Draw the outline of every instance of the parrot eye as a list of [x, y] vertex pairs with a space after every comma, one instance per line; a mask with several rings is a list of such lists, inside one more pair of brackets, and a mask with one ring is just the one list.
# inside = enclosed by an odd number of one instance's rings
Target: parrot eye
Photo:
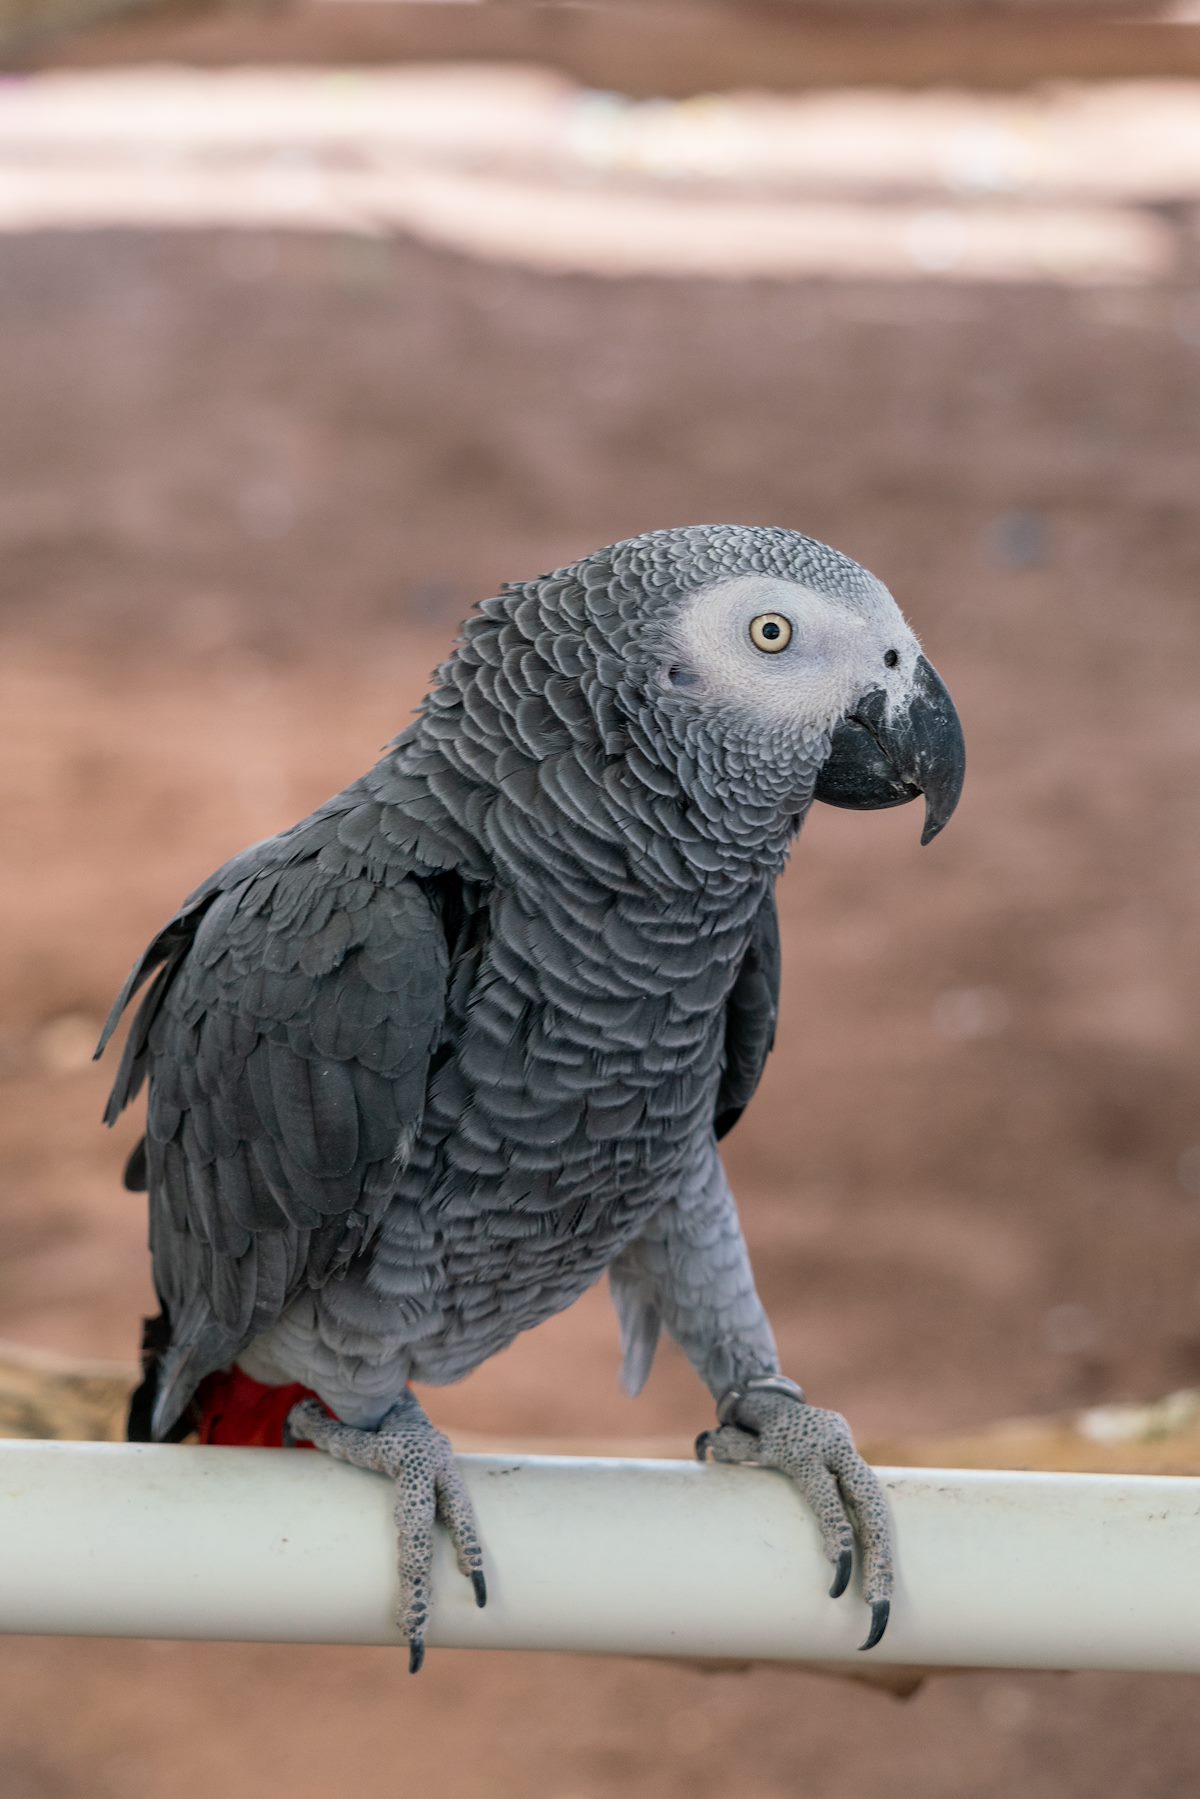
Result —
[[791, 622], [781, 614], [770, 612], [756, 616], [750, 623], [749, 631], [752, 642], [761, 651], [771, 654], [777, 653], [787, 648], [793, 636], [793, 628]]
[[899, 655], [897, 651], [893, 649], [889, 649], [884, 655], [883, 660], [886, 667], [893, 668], [897, 666], [899, 661]]

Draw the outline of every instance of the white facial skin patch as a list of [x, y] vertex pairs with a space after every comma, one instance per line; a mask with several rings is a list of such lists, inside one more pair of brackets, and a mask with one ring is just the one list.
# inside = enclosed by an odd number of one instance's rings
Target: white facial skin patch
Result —
[[[698, 701], [734, 703], [765, 723], [800, 725], [807, 733], [827, 730], [866, 692], [882, 688], [894, 706], [908, 698], [920, 644], [882, 583], [851, 598], [831, 597], [809, 587], [774, 576], [744, 575], [698, 590], [682, 608], [672, 642], [690, 695]], [[764, 616], [770, 625], [781, 619], [792, 629], [784, 649], [774, 650], [775, 633], [764, 636]]]

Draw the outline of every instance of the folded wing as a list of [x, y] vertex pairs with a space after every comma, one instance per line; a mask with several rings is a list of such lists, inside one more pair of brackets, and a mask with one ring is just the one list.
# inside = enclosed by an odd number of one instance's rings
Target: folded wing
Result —
[[131, 1028], [106, 1116], [110, 1123], [147, 1081], [147, 1131], [127, 1170], [127, 1185], [148, 1187], [154, 1277], [164, 1316], [147, 1329], [146, 1381], [131, 1411], [131, 1435], [169, 1436], [199, 1382], [274, 1324], [294, 1295], [335, 1275], [369, 1244], [421, 1124], [430, 1062], [443, 1028], [448, 968], [447, 913], [461, 916], [461, 896], [447, 893], [448, 876], [423, 876], [364, 830], [366, 806], [348, 801], [239, 856], [199, 889], [152, 943], [115, 1005], [100, 1048], [134, 993], [153, 974]]

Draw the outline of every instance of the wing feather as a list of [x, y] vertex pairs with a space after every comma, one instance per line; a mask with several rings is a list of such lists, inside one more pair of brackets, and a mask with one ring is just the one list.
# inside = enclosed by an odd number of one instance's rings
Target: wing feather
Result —
[[773, 888], [766, 895], [756, 915], [749, 944], [727, 1005], [723, 1068], [713, 1122], [718, 1140], [729, 1132], [738, 1121], [757, 1088], [775, 1038], [779, 1000], [781, 962], [778, 917]]
[[104, 1047], [123, 1008], [151, 975], [122, 1057], [107, 1115], [110, 1121], [148, 1081], [147, 1135], [128, 1172], [148, 1185], [155, 1281], [169, 1326], [146, 1357], [153, 1395], [142, 1394], [135, 1410], [156, 1436], [170, 1435], [198, 1383], [274, 1323], [298, 1290], [323, 1282], [364, 1248], [381, 1216], [423, 1116], [429, 1062], [442, 1034], [450, 954], [444, 915], [462, 918], [463, 896], [406, 863], [381, 838], [378, 805], [352, 792], [341, 805], [235, 859], [190, 897], [136, 966], [104, 1031]]

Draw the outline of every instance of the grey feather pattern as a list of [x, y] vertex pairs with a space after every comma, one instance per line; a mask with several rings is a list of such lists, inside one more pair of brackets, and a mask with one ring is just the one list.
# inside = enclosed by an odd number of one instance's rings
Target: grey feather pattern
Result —
[[749, 942], [728, 1000], [725, 1018], [724, 1065], [716, 1104], [715, 1129], [718, 1139], [727, 1134], [737, 1122], [757, 1089], [767, 1057], [774, 1045], [778, 1011], [781, 965], [779, 926], [774, 890], [765, 895], [752, 927]]
[[227, 866], [169, 925], [148, 955], [165, 963], [130, 1035], [134, 1053], [121, 1070], [114, 1106], [135, 1092], [147, 1070], [151, 1076], [144, 1158], [151, 1198], [151, 1243], [160, 1298], [175, 1327], [159, 1383], [155, 1429], [166, 1431], [200, 1379], [230, 1360], [248, 1339], [273, 1326], [300, 1283], [327, 1280], [370, 1240], [422, 1118], [429, 1060], [441, 1031], [449, 955], [438, 890], [395, 862], [379, 880], [364, 873], [356, 849], [341, 847], [341, 827], [354, 837], [357, 808], [347, 800], [345, 812], [319, 816], [308, 833], [292, 834], [282, 866], [278, 840]]
[[618, 1319], [622, 1357], [619, 1378], [623, 1391], [635, 1398], [642, 1390], [651, 1372], [662, 1329], [662, 1319], [656, 1297], [656, 1286], [638, 1277], [640, 1272], [619, 1258], [609, 1268], [609, 1287]]
[[[192, 895], [135, 967], [104, 1033], [149, 977], [108, 1105], [111, 1120], [149, 1080], [145, 1152], [154, 1270], [170, 1333], [154, 1371], [154, 1434], [167, 1433], [204, 1375], [236, 1358], [261, 1378], [305, 1380], [351, 1423], [380, 1417], [410, 1379], [452, 1381], [575, 1297], [611, 1265], [631, 1386], [647, 1375], [666, 1302], [635, 1248], [645, 1232], [714, 1190], [715, 1140], [748, 1104], [772, 1041], [778, 993], [778, 932], [772, 892], [829, 741], [762, 741], [661, 692], [666, 625], [683, 595], [720, 574], [745, 569], [806, 576], [835, 554], [792, 533], [724, 527], [638, 538], [485, 601], [472, 614], [415, 722], [369, 774], [297, 827], [236, 857]], [[756, 1299], [734, 1284], [736, 1326], [760, 1362], [771, 1340]], [[838, 557], [838, 580], [870, 579]], [[742, 1280], [743, 1249], [726, 1264]]]

